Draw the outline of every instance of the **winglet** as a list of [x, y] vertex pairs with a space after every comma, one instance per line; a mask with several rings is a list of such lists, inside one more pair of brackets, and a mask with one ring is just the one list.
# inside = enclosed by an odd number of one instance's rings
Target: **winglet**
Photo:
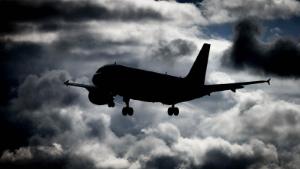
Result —
[[265, 81], [269, 84], [267, 85], [270, 85], [271, 78], [270, 78], [267, 80]]
[[63, 83], [67, 86], [69, 86], [69, 80], [67, 80]]

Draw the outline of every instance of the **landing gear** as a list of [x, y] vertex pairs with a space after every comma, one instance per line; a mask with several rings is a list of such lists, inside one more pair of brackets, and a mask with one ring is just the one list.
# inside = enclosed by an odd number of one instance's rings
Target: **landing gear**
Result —
[[129, 100], [131, 99], [124, 97], [123, 96], [123, 101], [124, 101], [126, 105], [124, 108], [123, 106], [122, 113], [125, 117], [127, 115], [132, 116], [134, 113], [134, 111], [132, 107], [129, 107]]
[[111, 101], [108, 103], [108, 107], [114, 107], [115, 105], [114, 101]]
[[178, 116], [179, 115], [179, 111], [178, 107], [174, 107], [174, 105], [172, 105], [172, 106], [168, 108], [168, 115], [171, 116], [173, 115]]
[[122, 112], [122, 113], [125, 117], [127, 115], [132, 116], [134, 111], [133, 112], [133, 108], [131, 107], [123, 107]]

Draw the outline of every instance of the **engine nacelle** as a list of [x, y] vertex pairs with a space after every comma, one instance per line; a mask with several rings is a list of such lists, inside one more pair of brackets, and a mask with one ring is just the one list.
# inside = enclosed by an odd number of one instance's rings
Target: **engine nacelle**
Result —
[[92, 90], [94, 91], [90, 91], [88, 95], [89, 100], [94, 104], [98, 105], [102, 105], [107, 104], [113, 101], [113, 96], [112, 96], [107, 92], [99, 90]]

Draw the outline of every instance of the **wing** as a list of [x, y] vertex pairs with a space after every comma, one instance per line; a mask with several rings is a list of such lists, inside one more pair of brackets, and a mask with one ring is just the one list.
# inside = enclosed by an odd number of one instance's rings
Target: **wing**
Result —
[[246, 85], [256, 84], [261, 83], [268, 83], [270, 86], [270, 80], [272, 79], [269, 79], [267, 80], [254, 81], [246, 82], [232, 83], [222, 84], [206, 85], [204, 86], [206, 86], [208, 91], [213, 92], [223, 91], [226, 90], [230, 90], [234, 92], [237, 90], [235, 89], [240, 89], [244, 87]]
[[68, 80], [63, 83], [67, 86], [72, 86], [84, 88], [88, 90], [89, 91], [95, 89], [95, 86], [90, 85], [82, 84], [77, 83], [69, 82], [69, 80]]

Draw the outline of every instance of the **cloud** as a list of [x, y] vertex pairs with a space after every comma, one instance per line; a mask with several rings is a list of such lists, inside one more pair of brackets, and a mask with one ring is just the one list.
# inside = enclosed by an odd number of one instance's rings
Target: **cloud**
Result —
[[185, 56], [193, 54], [193, 53], [196, 49], [196, 45], [191, 41], [186, 40], [182, 39], [175, 39], [169, 42], [161, 41], [159, 41], [157, 48], [154, 48], [152, 54], [152, 56], [154, 59], [163, 60], [166, 62], [170, 62], [171, 63]]
[[154, 136], [163, 140], [168, 144], [171, 144], [175, 142], [179, 139], [180, 135], [180, 133], [177, 127], [170, 123], [160, 123], [157, 128], [142, 129], [143, 132], [148, 135], [154, 135]]
[[285, 77], [289, 76], [300, 77], [300, 71], [297, 64], [300, 60], [300, 48], [297, 42], [284, 38], [280, 37], [271, 42], [266, 43], [261, 40], [260, 39], [261, 28], [255, 20], [251, 19], [241, 20], [236, 26], [235, 31], [235, 36], [233, 46], [224, 54], [223, 63], [238, 69], [242, 69], [249, 68], [255, 72], [262, 72], [266, 74], [271, 74]]
[[[297, 151], [298, 143], [298, 136], [299, 128], [298, 124], [299, 120], [299, 112], [300, 108], [297, 104], [273, 98], [261, 91], [254, 91], [252, 92], [239, 92], [235, 95], [231, 95], [238, 101], [236, 105], [224, 112], [220, 112], [220, 114], [216, 114], [211, 118], [205, 118], [199, 126], [193, 126], [199, 130], [200, 136], [205, 137], [207, 132], [210, 136], [219, 136], [227, 140], [234, 140], [238, 142], [245, 142], [246, 140], [257, 139], [265, 143], [269, 143], [271, 147], [276, 148], [276, 155], [281, 162], [281, 166], [284, 168], [291, 163], [295, 164], [298, 160], [287, 157], [291, 154], [297, 155], [298, 149]], [[274, 164], [279, 165], [275, 161]]]
[[9, 151], [5, 151], [2, 155], [0, 161], [0, 167], [7, 168], [22, 168], [27, 167], [35, 169], [36, 168], [68, 168], [73, 168], [77, 169], [82, 168], [96, 168], [90, 160], [79, 156], [67, 154], [62, 148], [60, 144], [54, 143], [52, 145], [46, 146], [38, 146], [22, 147], [18, 149], [13, 152]]
[[148, 169], [152, 169], [169, 168], [181, 168], [183, 161], [180, 159], [176, 157], [170, 156], [164, 155], [166, 156], [158, 156], [153, 158], [146, 162], [144, 167], [142, 168]]
[[[60, 28], [62, 23], [67, 22], [75, 23], [82, 22], [92, 20], [121, 20], [125, 21], [136, 20], [164, 20], [163, 16], [157, 11], [150, 8], [140, 8], [136, 6], [132, 3], [125, 3], [126, 6], [121, 6], [118, 8], [108, 8], [106, 3], [115, 5], [112, 3], [105, 2], [103, 3], [96, 3], [89, 1], [61, 1], [57, 0], [53, 1], [49, 1], [13, 0], [6, 0], [1, 2], [1, 20], [4, 26], [1, 27], [0, 34], [7, 33], [12, 33], [34, 28], [35, 25], [23, 23], [36, 23], [39, 29], [47, 31], [54, 30]], [[63, 8], [67, 6], [69, 7], [67, 9]], [[18, 13], [14, 12], [18, 10]]]
[[243, 1], [235, 0], [224, 1], [220, 0], [216, 0], [212, 1], [208, 0], [203, 0], [200, 5], [200, 10], [202, 11], [202, 15], [208, 20], [208, 23], [218, 23], [216, 24], [231, 22], [239, 20], [243, 18], [252, 17], [269, 20], [270, 19], [274, 19], [281, 18], [285, 19], [294, 16], [299, 16], [300, 12], [299, 8], [300, 4], [298, 1], [292, 0], [269, 0], [265, 1], [255, 0], [247, 0]]
[[29, 111], [33, 110], [33, 111], [45, 106], [53, 108], [57, 107], [61, 108], [75, 103], [79, 96], [71, 90], [65, 90], [65, 86], [61, 83], [66, 80], [71, 78], [67, 72], [58, 70], [51, 70], [53, 71], [46, 72], [40, 76], [33, 75], [29, 75], [19, 87], [18, 90], [18, 98], [13, 101], [16, 106], [15, 108], [20, 111], [20, 110], [25, 111]]

